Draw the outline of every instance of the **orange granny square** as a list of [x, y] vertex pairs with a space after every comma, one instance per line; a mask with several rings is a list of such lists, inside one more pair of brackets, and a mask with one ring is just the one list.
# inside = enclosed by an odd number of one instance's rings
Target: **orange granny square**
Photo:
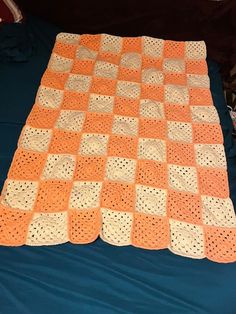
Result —
[[42, 77], [41, 82], [42, 85], [53, 88], [58, 89], [64, 89], [65, 84], [67, 79], [68, 79], [68, 73], [53, 72], [49, 70], [46, 70]]
[[168, 219], [165, 217], [160, 217], [147, 215], [139, 213], [135, 213], [133, 228], [132, 241], [132, 245], [140, 247], [150, 249], [160, 249], [167, 248], [169, 244], [170, 239], [169, 234], [169, 228]]
[[12, 164], [10, 168], [8, 176], [13, 179], [38, 180], [40, 176], [46, 160], [46, 154], [32, 151], [28, 151], [20, 149], [18, 149], [15, 154], [13, 160]]
[[71, 44], [59, 42], [56, 42], [54, 47], [53, 52], [63, 57], [69, 58], [74, 60], [77, 47], [75, 44]]
[[212, 105], [212, 98], [210, 90], [205, 88], [189, 88], [190, 104], [195, 106], [203, 105], [207, 106]]
[[142, 85], [141, 94], [141, 98], [146, 99], [151, 99], [156, 100], [162, 102], [164, 99], [164, 87], [161, 85], [148, 84], [144, 84]]
[[126, 37], [128, 38], [124, 38], [123, 43], [122, 52], [132, 52], [141, 53], [142, 51], [142, 42], [141, 37]]
[[164, 77], [164, 84], [169, 84], [186, 85], [187, 83], [187, 77], [185, 73], [184, 74], [180, 73], [166, 73]]
[[57, 129], [53, 130], [53, 135], [49, 150], [50, 153], [62, 153], [77, 154], [79, 146], [79, 142], [81, 135], [75, 132], [66, 131]]
[[142, 67], [145, 68], [155, 68], [159, 70], [162, 70], [162, 66], [163, 60], [162, 58], [158, 58], [154, 57], [143, 56], [142, 59]]
[[200, 192], [204, 195], [211, 195], [215, 197], [224, 198], [230, 197], [229, 196], [229, 191], [227, 174], [226, 170], [218, 169], [208, 169], [199, 167], [198, 170], [199, 179], [200, 185]]
[[208, 70], [207, 65], [205, 60], [186, 60], [186, 72], [189, 74], [199, 74], [203, 75], [208, 73]]
[[93, 132], [98, 133], [109, 133], [111, 132], [112, 124], [112, 119], [113, 119], [112, 115], [99, 113], [87, 113], [83, 129], [84, 132], [93, 133]]
[[236, 259], [236, 238], [235, 229], [233, 228], [227, 228], [227, 229], [218, 227], [214, 227], [210, 226], [212, 227], [205, 227], [206, 241], [206, 256], [210, 259], [214, 261], [219, 262], [226, 263]]
[[37, 198], [35, 205], [35, 211], [40, 212], [48, 212], [67, 211], [68, 209], [68, 202], [69, 196], [71, 189], [71, 182], [63, 181], [57, 181], [50, 180], [46, 181], [41, 181], [39, 187]]
[[194, 166], [195, 164], [195, 156], [194, 149], [192, 144], [177, 142], [168, 141], [167, 144], [167, 159], [168, 163], [181, 165]]
[[193, 123], [193, 130], [194, 142], [197, 143], [219, 144], [223, 143], [223, 137], [221, 128], [219, 124], [209, 124], [203, 123], [199, 124], [195, 123], [194, 125]]
[[105, 170], [106, 158], [102, 157], [90, 156], [78, 156], [77, 159], [76, 167], [74, 175], [74, 180], [89, 181], [95, 180], [98, 181], [102, 181], [105, 173]]
[[179, 42], [175, 41], [165, 40], [164, 45], [164, 57], [167, 58], [183, 58], [185, 53], [185, 42]]
[[138, 143], [136, 139], [132, 137], [124, 136], [112, 135], [109, 140], [108, 153], [111, 156], [116, 156], [130, 158], [136, 158], [137, 156], [137, 149]]
[[114, 80], [103, 78], [94, 77], [93, 80], [91, 88], [91, 92], [94, 93], [108, 95], [113, 95], [115, 94], [116, 86], [116, 81]]
[[127, 81], [140, 82], [141, 80], [141, 72], [139, 70], [127, 68], [128, 67], [120, 67], [118, 74], [118, 79], [120, 80]]
[[32, 212], [29, 212], [21, 210], [6, 208], [0, 204], [0, 209], [1, 213], [0, 218], [0, 241], [2, 245], [15, 246], [17, 246], [25, 244], [27, 235], [28, 225], [32, 217]]
[[178, 219], [178, 220], [196, 224], [201, 224], [202, 220], [201, 201], [199, 195], [191, 193], [187, 193], [179, 191], [169, 190], [168, 195], [168, 205], [169, 213], [168, 213], [170, 218]]
[[115, 53], [107, 52], [101, 52], [100, 50], [98, 57], [96, 58], [100, 61], [103, 61], [115, 64], [119, 64], [120, 59], [120, 55]]
[[135, 193], [134, 186], [131, 184], [125, 184], [116, 182], [106, 181], [103, 186], [102, 195], [102, 207], [120, 211], [134, 211], [134, 197]]
[[139, 116], [139, 101], [135, 99], [128, 98], [122, 97], [116, 97], [115, 100], [114, 113], [120, 115], [128, 116], [132, 116], [136, 117]]
[[166, 103], [165, 106], [165, 111], [166, 119], [168, 120], [184, 122], [191, 122], [191, 114], [189, 106], [181, 105], [170, 104]]
[[163, 188], [167, 188], [167, 167], [165, 163], [162, 163], [150, 160], [148, 161], [143, 160], [139, 160], [138, 162], [137, 177], [137, 182], [141, 184], [154, 186], [156, 187]]
[[100, 46], [101, 36], [100, 34], [96, 35], [84, 34], [86, 35], [81, 35], [80, 40], [80, 45], [87, 47], [92, 50], [96, 51], [99, 50]]
[[160, 120], [144, 119], [140, 118], [139, 129], [139, 136], [142, 137], [147, 137], [154, 138], [165, 139], [167, 130], [166, 132], [167, 127], [166, 122], [165, 120]]
[[92, 75], [94, 67], [95, 62], [92, 60], [75, 60], [73, 64], [72, 70], [71, 72], [75, 74]]
[[96, 209], [94, 210], [83, 211], [75, 210], [70, 210], [69, 213], [69, 238], [72, 243], [78, 243], [83, 244], [92, 242], [98, 237], [100, 229], [100, 211]]
[[30, 113], [29, 117], [28, 115], [27, 124], [28, 124], [33, 127], [38, 128], [53, 128], [55, 122], [59, 114], [59, 110], [52, 109], [48, 109], [35, 105]]
[[62, 104], [62, 109], [73, 110], [86, 111], [88, 107], [88, 98], [89, 98], [87, 93], [82, 93], [71, 91], [66, 90], [65, 92], [64, 90], [64, 96]]

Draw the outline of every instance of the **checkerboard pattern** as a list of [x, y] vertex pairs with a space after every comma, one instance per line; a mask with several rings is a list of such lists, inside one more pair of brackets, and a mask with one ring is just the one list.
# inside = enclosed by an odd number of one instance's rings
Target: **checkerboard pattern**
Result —
[[59, 33], [48, 66], [42, 78], [33, 108], [22, 131], [10, 170], [0, 200], [0, 244], [9, 246], [30, 245], [49, 245], [67, 242], [78, 243], [90, 243], [100, 236], [104, 241], [116, 245], [130, 245], [155, 250], [168, 248], [176, 254], [193, 258], [206, 258], [219, 262], [231, 262], [236, 260], [236, 220], [232, 203], [230, 199], [225, 156], [218, 115], [212, 102], [207, 71], [205, 42], [178, 42], [146, 37], [124, 38], [105, 34], [97, 35], [80, 35]]

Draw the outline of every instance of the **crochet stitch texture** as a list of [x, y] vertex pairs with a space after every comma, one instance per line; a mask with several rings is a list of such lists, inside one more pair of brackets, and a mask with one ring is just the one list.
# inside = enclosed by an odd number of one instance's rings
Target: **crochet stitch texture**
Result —
[[236, 260], [236, 219], [229, 193], [226, 162], [222, 134], [217, 113], [212, 101], [207, 71], [205, 43], [201, 41], [178, 42], [147, 37], [119, 37], [106, 34], [92, 35], [82, 35], [59, 33], [48, 66], [42, 78], [33, 108], [22, 131], [0, 200], [0, 244], [10, 246], [30, 245], [34, 246], [60, 244], [68, 241], [79, 244], [92, 242], [99, 236], [105, 241], [115, 245], [131, 245], [147, 249], [159, 249], [168, 248], [174, 253], [193, 258], [206, 258], [219, 262], [231, 262]]

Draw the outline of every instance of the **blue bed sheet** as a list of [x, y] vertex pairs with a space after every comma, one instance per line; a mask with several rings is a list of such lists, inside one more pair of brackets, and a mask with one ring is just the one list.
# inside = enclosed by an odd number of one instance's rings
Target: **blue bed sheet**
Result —
[[[193, 260], [174, 255], [167, 250], [155, 251], [144, 250], [132, 247], [115, 247], [98, 240], [90, 245], [80, 245], [66, 244], [48, 247], [29, 247], [25, 246], [16, 248], [0, 247], [0, 314], [110, 314], [114, 313], [161, 314], [236, 314], [236, 287], [235, 283], [236, 273], [236, 264], [219, 264], [206, 260]], [[1, 90], [0, 121], [0, 189], [5, 179], [21, 129], [32, 106], [41, 77], [46, 67], [56, 34], [59, 30], [57, 28], [32, 17], [28, 22], [28, 28], [32, 35], [34, 46], [32, 57], [26, 63], [0, 63], [0, 86]], [[229, 173], [231, 196], [236, 205], [236, 148], [231, 136], [232, 124], [224, 101], [218, 68], [215, 63], [209, 61], [209, 73], [211, 81], [211, 89], [215, 105], [219, 113], [224, 136]]]

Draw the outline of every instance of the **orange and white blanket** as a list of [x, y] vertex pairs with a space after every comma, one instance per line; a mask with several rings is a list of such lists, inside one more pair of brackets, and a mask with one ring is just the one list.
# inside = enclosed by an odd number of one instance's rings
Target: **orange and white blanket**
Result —
[[105, 34], [99, 35], [79, 35], [59, 33], [47, 69], [43, 75], [33, 108], [22, 131], [16, 152], [5, 183], [0, 202], [0, 244], [9, 246], [30, 245], [50, 245], [63, 243], [68, 241], [79, 244], [92, 242], [99, 236], [105, 241], [115, 245], [131, 245], [148, 249], [157, 249], [169, 248], [173, 253], [194, 258], [206, 258], [219, 262], [231, 262], [236, 260], [236, 220], [229, 192], [225, 155], [218, 115], [212, 101], [207, 71], [205, 42], [178, 42], [145, 37], [124, 38]]

